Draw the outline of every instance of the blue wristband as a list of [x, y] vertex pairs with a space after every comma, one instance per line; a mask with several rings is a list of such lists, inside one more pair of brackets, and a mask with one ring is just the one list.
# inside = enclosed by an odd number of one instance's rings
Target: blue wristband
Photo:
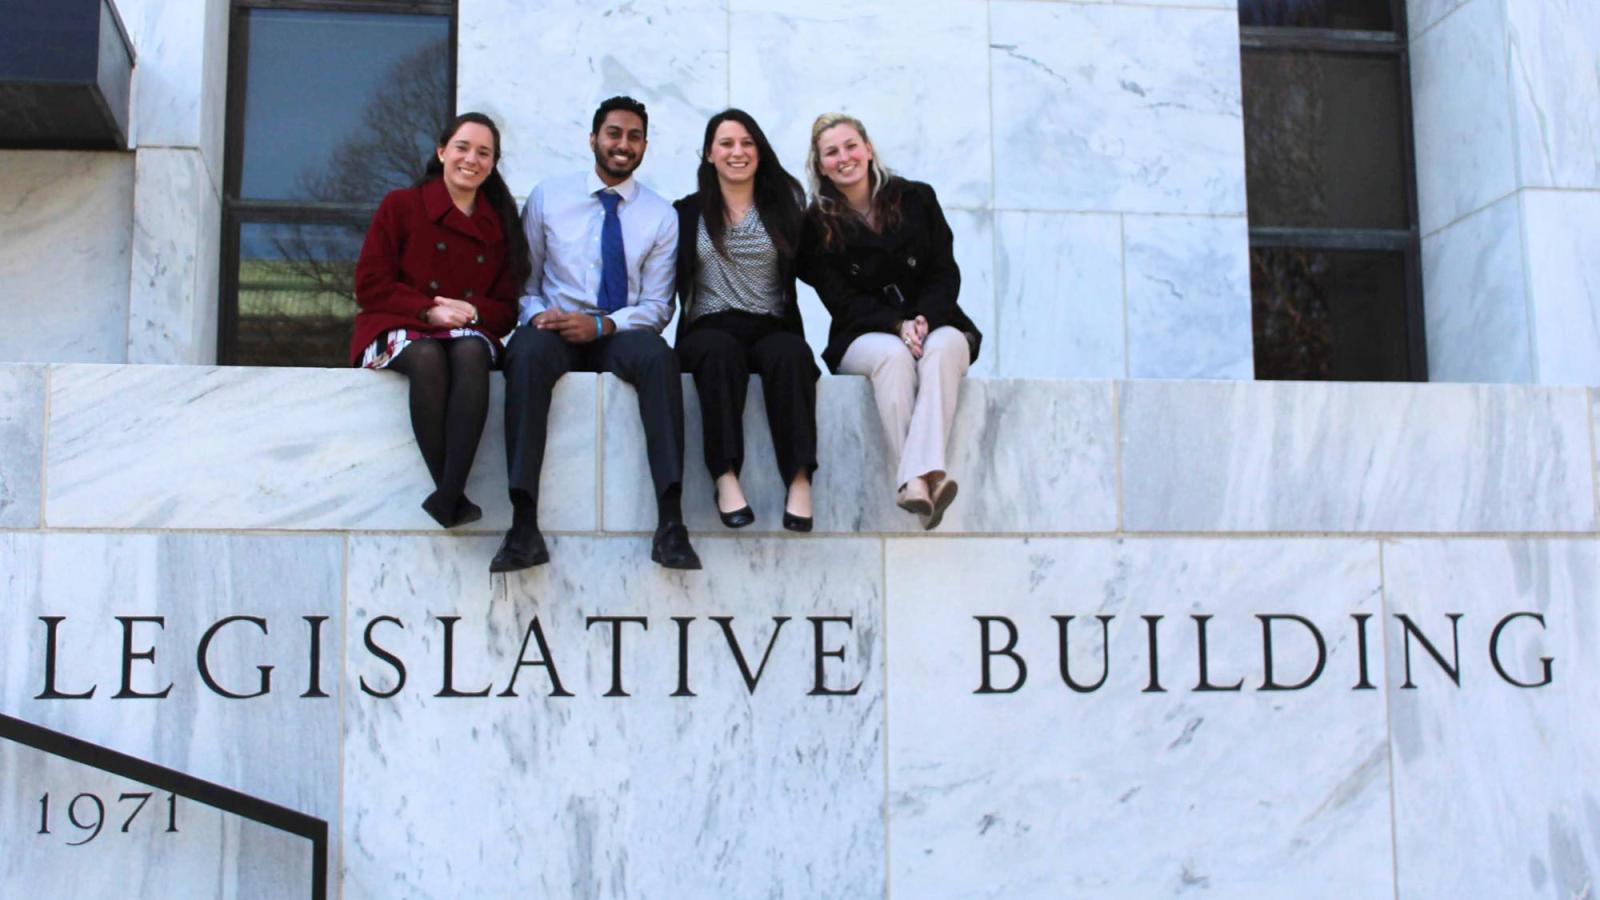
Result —
[[596, 324], [596, 340], [604, 336], [603, 325], [603, 317], [598, 314], [592, 314]]

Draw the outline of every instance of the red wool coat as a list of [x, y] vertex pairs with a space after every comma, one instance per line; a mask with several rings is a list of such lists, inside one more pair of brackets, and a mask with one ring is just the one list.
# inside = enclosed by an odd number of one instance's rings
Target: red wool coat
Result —
[[470, 218], [455, 207], [442, 181], [435, 178], [417, 187], [391, 191], [381, 202], [367, 234], [355, 270], [355, 290], [358, 307], [351, 346], [351, 363], [358, 366], [365, 348], [380, 335], [395, 328], [429, 328], [424, 318], [436, 295], [465, 300], [478, 308], [480, 323], [474, 328], [496, 343], [515, 327], [522, 286], [508, 272], [506, 240], [499, 217], [481, 196]]

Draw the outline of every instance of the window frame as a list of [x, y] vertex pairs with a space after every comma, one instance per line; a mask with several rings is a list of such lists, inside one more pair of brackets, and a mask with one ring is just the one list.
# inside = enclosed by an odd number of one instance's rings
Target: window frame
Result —
[[1404, 0], [1389, 0], [1393, 32], [1270, 26], [1240, 26], [1241, 56], [1255, 51], [1298, 51], [1329, 55], [1367, 56], [1394, 59], [1398, 74], [1398, 128], [1402, 131], [1404, 199], [1409, 229], [1254, 226], [1249, 227], [1250, 250], [1274, 248], [1290, 249], [1378, 251], [1399, 253], [1403, 257], [1406, 337], [1406, 380], [1419, 383], [1428, 381], [1425, 324], [1423, 305], [1419, 219], [1408, 31]]
[[253, 10], [279, 10], [445, 16], [448, 20], [448, 82], [449, 116], [456, 115], [459, 9], [457, 0], [230, 0], [224, 131], [224, 158], [222, 187], [217, 345], [218, 365], [236, 365], [238, 349], [240, 257], [240, 238], [243, 225], [262, 224], [326, 224], [368, 226], [378, 203], [338, 203], [289, 200], [246, 200], [239, 196], [242, 179], [244, 108], [249, 48], [247, 20]]

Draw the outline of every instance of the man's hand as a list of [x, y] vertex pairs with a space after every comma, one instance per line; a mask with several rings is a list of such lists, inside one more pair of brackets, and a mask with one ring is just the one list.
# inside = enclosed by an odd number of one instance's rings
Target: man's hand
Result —
[[587, 343], [596, 340], [603, 335], [604, 316], [599, 319], [601, 325], [597, 327], [597, 318], [593, 315], [584, 313], [547, 310], [536, 315], [531, 321], [532, 325], [541, 330], [554, 331], [564, 340], [570, 343]]

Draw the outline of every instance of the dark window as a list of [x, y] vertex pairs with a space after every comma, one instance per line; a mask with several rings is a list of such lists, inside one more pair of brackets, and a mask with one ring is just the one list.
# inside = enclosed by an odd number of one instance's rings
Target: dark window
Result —
[[219, 358], [228, 365], [345, 366], [354, 311], [353, 268], [372, 213], [386, 191], [411, 184], [420, 174], [437, 133], [454, 112], [454, 4], [360, 0], [234, 0], [231, 24]]
[[1426, 380], [1407, 50], [1402, 0], [1241, 0], [1242, 67], [1256, 377], [1264, 379]]

